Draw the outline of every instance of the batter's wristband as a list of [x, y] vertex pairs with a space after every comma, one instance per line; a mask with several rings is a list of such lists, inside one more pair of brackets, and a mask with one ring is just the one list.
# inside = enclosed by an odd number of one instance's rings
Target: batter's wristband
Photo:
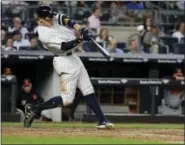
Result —
[[68, 19], [68, 21], [66, 25], [71, 28], [74, 28], [74, 25], [77, 24], [75, 20], [73, 20], [68, 17], [64, 15], [62, 17], [62, 21], [64, 25], [64, 19]]

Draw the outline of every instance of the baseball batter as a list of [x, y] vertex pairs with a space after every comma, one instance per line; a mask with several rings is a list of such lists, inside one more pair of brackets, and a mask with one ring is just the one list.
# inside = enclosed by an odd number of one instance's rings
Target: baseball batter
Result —
[[[57, 96], [50, 99], [44, 103], [39, 104], [34, 106], [28, 105], [26, 107], [26, 116], [24, 122], [24, 127], [30, 127], [35, 117], [35, 116], [39, 115], [42, 110], [54, 108], [60, 106], [65, 107], [72, 104], [75, 96], [75, 92], [77, 87], [80, 89], [84, 97], [86, 103], [93, 111], [97, 117], [99, 122], [97, 128], [103, 129], [106, 128], [110, 129], [114, 127], [113, 123], [108, 122], [103, 113], [98, 103], [97, 104], [95, 93], [87, 72], [83, 64], [79, 58], [75, 55], [74, 51], [83, 40], [90, 41], [91, 35], [87, 29], [83, 28], [74, 21], [69, 18], [63, 14], [58, 14], [52, 11], [51, 7], [47, 5], [41, 5], [36, 12], [36, 20], [38, 24], [38, 32], [39, 38], [45, 47], [47, 49], [55, 54], [53, 61], [53, 65], [60, 78], [61, 92], [61, 96]], [[72, 30], [70, 29], [74, 29], [80, 33], [82, 37], [76, 38]]]

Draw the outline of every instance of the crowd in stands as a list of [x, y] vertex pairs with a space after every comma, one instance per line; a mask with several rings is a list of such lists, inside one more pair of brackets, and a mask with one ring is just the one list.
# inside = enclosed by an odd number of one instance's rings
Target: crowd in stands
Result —
[[160, 8], [172, 10], [184, 10], [184, 1], [182, 0], [178, 1], [151, 1], [151, 3], [158, 5]]
[[[185, 27], [184, 22], [182, 22], [175, 24], [173, 29], [171, 30], [171, 34], [167, 34], [160, 29], [158, 25], [156, 25], [152, 22], [152, 18], [150, 17], [146, 17], [146, 19], [144, 21], [144, 25], [142, 25], [138, 27], [138, 32], [139, 30], [141, 34], [142, 32], [142, 40], [143, 46], [145, 50], [148, 49], [148, 52], [151, 53], [159, 53], [159, 50], [161, 46], [166, 46], [167, 48], [170, 47], [174, 47], [169, 44], [174, 43], [184, 43], [185, 31]], [[167, 40], [169, 37], [169, 41], [164, 43], [162, 38], [166, 38]], [[169, 42], [172, 38], [174, 41], [175, 42]]]
[[[94, 7], [103, 8], [102, 12], [100, 17], [101, 21], [109, 21], [115, 23], [119, 21], [126, 21], [124, 20], [139, 22], [137, 21], [142, 20], [145, 14], [152, 13], [151, 8], [152, 10], [156, 7], [152, 6], [155, 5], [162, 9], [177, 10], [184, 10], [184, 1], [163, 1], [165, 2], [157, 1], [105, 1], [107, 2], [101, 1], [45, 1], [47, 2], [39, 1], [12, 1], [9, 0], [1, 2], [5, 5], [3, 9], [2, 14], [6, 16], [6, 18], [10, 18], [9, 17], [13, 18], [15, 16], [21, 15], [22, 19], [26, 17], [32, 17], [34, 12], [34, 8], [27, 9], [27, 6], [37, 6], [41, 4], [46, 3], [51, 5], [54, 7], [56, 7], [56, 11], [59, 11], [65, 13], [71, 13], [73, 18], [77, 20], [82, 20], [89, 17]], [[72, 11], [70, 12], [66, 9], [70, 8]], [[25, 12], [29, 12], [29, 14], [22, 14]], [[150, 11], [145, 11], [145, 10], [149, 10]]]
[[22, 22], [20, 18], [18, 17], [14, 17], [13, 22], [13, 27], [10, 27], [2, 26], [1, 31], [1, 38], [2, 50], [4, 51], [8, 51], [12, 50], [13, 51], [17, 51], [25, 49], [30, 50], [36, 50], [43, 49], [39, 44], [38, 39], [36, 33], [35, 34], [29, 33], [28, 29], [22, 25]]
[[[138, 38], [136, 39], [129, 38], [129, 42], [119, 42], [110, 34], [108, 29], [103, 27], [101, 23], [102, 21], [102, 17], [105, 13], [104, 8], [111, 7], [110, 17], [112, 21], [116, 22], [119, 19], [131, 19], [135, 15], [139, 16], [140, 10], [141, 10], [147, 7], [147, 3], [143, 2], [116, 2], [104, 2], [96, 1], [98, 2], [86, 1], [79, 1], [75, 3], [81, 9], [76, 13], [81, 13], [80, 11], [84, 11], [83, 7], [88, 7], [89, 9], [92, 5], [91, 11], [89, 11], [87, 19], [80, 20], [82, 26], [88, 28], [91, 32], [95, 38], [97, 42], [110, 52], [115, 53], [120, 55], [127, 52], [132, 53], [173, 53], [173, 51], [171, 47], [175, 47], [174, 43], [182, 43], [182, 47], [184, 42], [185, 32], [185, 22], [174, 23], [173, 27], [170, 30], [170, 34], [161, 29], [159, 25], [154, 24], [153, 19], [151, 14], [141, 16], [142, 22], [143, 20], [143, 25], [139, 25], [137, 28], [137, 33]], [[13, 25], [7, 25], [4, 23], [2, 23], [1, 34], [1, 42], [3, 51], [10, 51], [33, 50], [44, 50], [43, 45], [39, 42], [37, 34], [37, 25], [31, 28], [26, 28], [27, 24], [22, 22], [19, 12], [23, 9], [21, 5], [39, 4], [42, 2], [33, 2], [35, 3], [29, 2], [21, 2], [19, 8], [20, 11], [13, 10], [11, 11], [13, 15], [2, 16], [3, 18], [13, 16], [12, 21]], [[76, 51], [85, 52], [96, 52], [93, 45], [87, 42], [83, 42], [82, 46]], [[122, 13], [123, 15], [119, 12], [122, 6], [127, 7], [127, 9], [132, 9], [134, 10], [132, 14], [124, 15], [127, 13]], [[74, 5], [73, 1], [69, 2], [65, 1], [66, 2], [50, 2], [51, 5], [56, 5], [59, 3], [63, 6]], [[172, 41], [168, 43], [164, 41], [160, 38], [164, 38], [169, 37], [174, 38], [172, 45]], [[180, 1], [172, 4], [176, 5], [184, 4]], [[8, 14], [5, 10], [3, 14]], [[11, 9], [12, 3], [9, 3]], [[78, 35], [78, 32], [73, 32], [77, 35]], [[83, 14], [87, 14], [85, 11]], [[128, 46], [125, 45], [128, 44]]]

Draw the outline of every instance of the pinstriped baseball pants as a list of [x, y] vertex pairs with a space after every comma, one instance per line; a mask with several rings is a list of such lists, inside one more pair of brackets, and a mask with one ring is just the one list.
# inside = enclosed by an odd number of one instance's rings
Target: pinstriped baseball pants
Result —
[[82, 62], [79, 57], [74, 54], [70, 56], [62, 56], [54, 57], [53, 62], [54, 69], [55, 69], [60, 78], [61, 96], [62, 97], [64, 106], [66, 106], [72, 103], [74, 99], [76, 91], [76, 88], [79, 88], [84, 96], [94, 93], [94, 89], [92, 85], [86, 69], [85, 68]]

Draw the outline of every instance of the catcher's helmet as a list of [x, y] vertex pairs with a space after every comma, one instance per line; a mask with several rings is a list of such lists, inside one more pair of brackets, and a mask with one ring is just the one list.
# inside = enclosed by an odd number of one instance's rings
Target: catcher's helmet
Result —
[[38, 7], [36, 11], [36, 17], [39, 18], [37, 17], [44, 18], [52, 18], [54, 14], [54, 12], [53, 12], [51, 7], [48, 5], [42, 5]]

